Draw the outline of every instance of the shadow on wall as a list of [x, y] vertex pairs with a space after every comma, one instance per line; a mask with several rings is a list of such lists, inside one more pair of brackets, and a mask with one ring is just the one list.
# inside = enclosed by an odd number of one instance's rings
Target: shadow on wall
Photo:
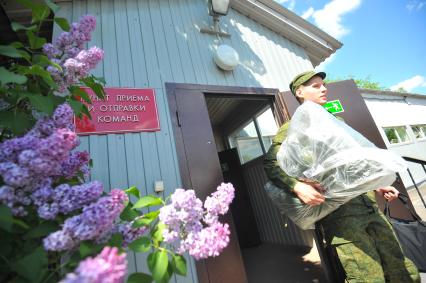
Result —
[[[203, 27], [212, 26], [212, 17], [209, 16], [206, 1], [190, 1], [180, 0], [169, 2], [171, 9], [181, 9], [181, 13], [191, 17], [191, 29], [183, 21], [183, 26], [175, 25], [175, 35], [185, 40], [192, 55], [192, 66], [200, 63], [193, 60], [201, 60], [206, 74], [206, 82], [199, 82], [211, 84], [212, 80], [213, 84], [258, 87], [268, 87], [286, 89], [291, 78], [297, 73], [313, 67], [307, 56], [300, 47], [236, 11], [231, 9], [228, 15], [220, 18], [220, 25], [221, 29], [230, 33], [231, 37], [219, 37], [198, 32]], [[213, 63], [213, 54], [217, 46], [223, 43], [230, 45], [239, 53], [240, 65], [232, 72], [223, 72]]]

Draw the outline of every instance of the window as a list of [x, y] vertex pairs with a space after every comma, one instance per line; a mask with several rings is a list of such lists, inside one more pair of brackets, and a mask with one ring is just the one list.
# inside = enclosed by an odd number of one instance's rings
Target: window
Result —
[[243, 129], [238, 130], [232, 134], [229, 138], [230, 143], [231, 147], [237, 147], [241, 163], [243, 164], [253, 159], [262, 155], [263, 153], [259, 138], [258, 137], [255, 126], [254, 121], [252, 121], [247, 125], [242, 128]]
[[268, 109], [258, 116], [257, 117], [257, 122], [262, 138], [265, 150], [266, 151], [268, 151], [272, 143], [272, 140], [278, 130], [272, 111], [269, 107]]
[[413, 131], [414, 135], [416, 139], [425, 139], [426, 137], [426, 124], [422, 124], [424, 125], [412, 125], [411, 127]]
[[[241, 165], [266, 153], [272, 143], [272, 140], [278, 129], [274, 117], [270, 108], [254, 117], [245, 125], [237, 130], [228, 137], [231, 148], [237, 147], [241, 163]], [[260, 133], [261, 139], [259, 136]]]
[[399, 126], [395, 127], [389, 127], [383, 128], [387, 137], [388, 141], [392, 144], [395, 144], [407, 142], [411, 141], [407, 133], [406, 128], [405, 126]]

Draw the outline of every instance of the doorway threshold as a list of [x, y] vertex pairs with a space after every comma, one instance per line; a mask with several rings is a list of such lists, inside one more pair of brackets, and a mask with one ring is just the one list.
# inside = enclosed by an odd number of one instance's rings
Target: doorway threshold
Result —
[[242, 249], [242, 254], [249, 283], [260, 283], [264, 282], [273, 283], [325, 283], [327, 282], [315, 244], [312, 249], [306, 248], [296, 248], [293, 246], [288, 246], [277, 244], [264, 243], [259, 246]]

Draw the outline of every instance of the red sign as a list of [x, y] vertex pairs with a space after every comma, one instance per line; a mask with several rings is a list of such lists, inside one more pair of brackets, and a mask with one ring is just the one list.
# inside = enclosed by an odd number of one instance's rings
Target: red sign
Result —
[[87, 106], [92, 117], [90, 120], [86, 115], [83, 119], [75, 118], [76, 132], [81, 135], [129, 132], [156, 131], [160, 130], [157, 107], [155, 97], [154, 89], [107, 88], [105, 88], [105, 100], [99, 99], [90, 88], [81, 88], [88, 93], [93, 103]]

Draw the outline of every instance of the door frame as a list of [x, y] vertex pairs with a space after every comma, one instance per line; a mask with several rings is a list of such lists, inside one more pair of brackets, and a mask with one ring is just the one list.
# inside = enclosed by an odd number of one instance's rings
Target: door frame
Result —
[[[181, 118], [179, 113], [178, 100], [177, 96], [185, 94], [187, 96], [202, 95], [204, 98], [206, 94], [215, 95], [215, 97], [243, 97], [246, 99], [269, 99], [271, 103], [271, 107], [274, 107], [275, 96], [279, 93], [279, 89], [266, 88], [205, 85], [173, 83], [166, 83], [166, 90], [169, 109], [173, 129], [180, 172], [183, 187], [187, 189], [193, 188], [192, 181], [191, 169], [186, 155], [184, 135], [182, 131]], [[228, 282], [242, 283], [247, 281], [244, 265], [237, 237], [235, 235], [235, 229], [231, 213], [232, 212], [228, 212], [224, 219], [230, 226], [231, 232], [230, 243], [223, 253], [218, 258], [210, 258], [205, 260], [197, 261], [196, 266], [198, 278], [200, 283], [211, 282], [223, 282], [223, 277], [227, 278]], [[212, 159], [212, 168], [209, 175], [219, 185], [223, 180], [219, 159], [216, 152], [217, 161]], [[197, 187], [197, 195], [203, 199], [212, 192], [210, 187]], [[204, 103], [205, 111], [207, 111], [207, 107]], [[226, 265], [229, 268], [222, 268]], [[211, 128], [211, 123], [207, 125]]]

